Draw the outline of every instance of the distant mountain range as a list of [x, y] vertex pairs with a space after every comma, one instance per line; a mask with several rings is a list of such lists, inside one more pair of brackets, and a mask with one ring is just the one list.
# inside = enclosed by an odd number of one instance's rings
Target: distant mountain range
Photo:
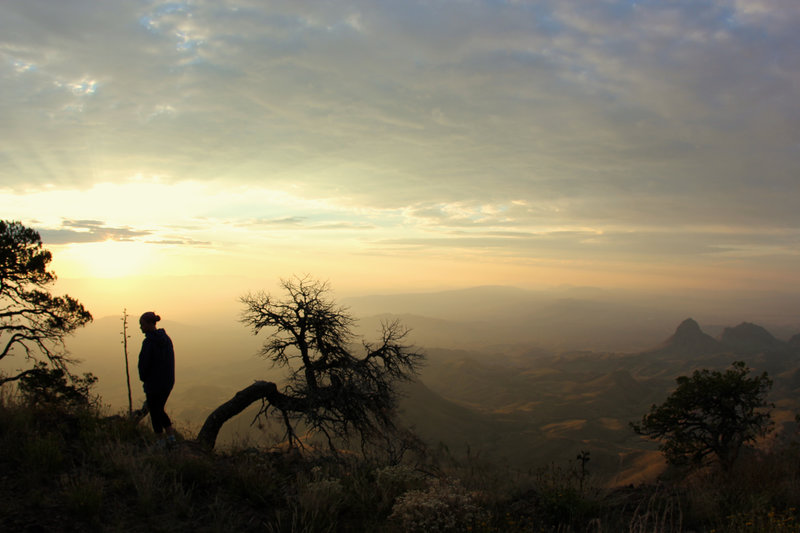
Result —
[[763, 327], [749, 322], [744, 322], [734, 327], [725, 327], [720, 337], [716, 339], [703, 332], [697, 322], [690, 318], [683, 321], [678, 327], [674, 334], [665, 341], [661, 347], [650, 352], [654, 354], [674, 354], [686, 356], [709, 355], [724, 352], [745, 355], [749, 355], [761, 353], [800, 353], [800, 335], [794, 335], [787, 343], [776, 338]]
[[[651, 348], [654, 339], [667, 337], [675, 324], [687, 316], [699, 317], [710, 331], [722, 330], [717, 324], [737, 323], [744, 319], [759, 322], [779, 336], [795, 335], [800, 329], [800, 298], [790, 294], [758, 293], [722, 293], [710, 291], [674, 291], [667, 293], [655, 293], [587, 288], [565, 288], [535, 291], [504, 287], [487, 286], [469, 289], [428, 293], [366, 296], [341, 300], [362, 322], [363, 330], [369, 334], [376, 329], [380, 318], [398, 318], [413, 329], [413, 341], [424, 347], [475, 349], [507, 348], [515, 346], [533, 346], [555, 353], [571, 350], [634, 352]], [[800, 336], [794, 341], [800, 345]]]
[[[483, 445], [489, 453], [519, 467], [529, 467], [553, 461], [569, 461], [582, 449], [591, 450], [595, 471], [604, 474], [610, 484], [635, 482], [658, 472], [662, 461], [653, 444], [634, 435], [628, 422], [640, 420], [653, 403], [660, 403], [675, 386], [674, 378], [702, 368], [723, 370], [736, 360], [744, 360], [755, 372], [768, 371], [775, 383], [770, 397], [778, 406], [772, 414], [779, 428], [790, 431], [800, 404], [800, 354], [794, 336], [789, 342], [779, 341], [763, 327], [747, 322], [723, 329], [718, 339], [706, 334], [692, 318], [679, 323], [672, 335], [654, 348], [633, 353], [604, 353], [579, 351], [529, 358], [477, 351], [432, 350], [420, 380], [446, 401], [470, 409], [459, 414], [457, 439], [451, 435], [445, 416], [436, 416], [437, 424], [417, 427], [430, 442], [445, 442], [454, 450], [470, 441], [473, 450]], [[427, 398], [423, 410], [412, 396], [406, 399], [404, 415], [409, 423], [430, 417], [440, 404]], [[464, 427], [473, 427], [472, 437], [465, 435]], [[440, 407], [443, 412], [452, 412], [452, 407]]]

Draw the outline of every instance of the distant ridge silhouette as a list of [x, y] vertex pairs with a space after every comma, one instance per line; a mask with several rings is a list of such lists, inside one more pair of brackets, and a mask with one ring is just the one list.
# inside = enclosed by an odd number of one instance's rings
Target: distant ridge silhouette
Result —
[[718, 340], [703, 332], [695, 320], [688, 318], [679, 325], [674, 334], [656, 348], [641, 353], [648, 355], [687, 357], [709, 356], [722, 354], [741, 355], [765, 355], [770, 357], [800, 356], [800, 334], [796, 334], [787, 342], [779, 340], [763, 327], [749, 322], [743, 322], [734, 327], [725, 327]]
[[795, 334], [795, 335], [791, 337], [787, 343], [788, 346], [792, 349], [796, 351], [800, 350], [800, 334]]
[[726, 347], [720, 342], [702, 331], [697, 322], [690, 317], [681, 323], [677, 328], [674, 334], [665, 341], [657, 348], [648, 352], [649, 354], [662, 355], [671, 355], [692, 356], [711, 355], [725, 351]]
[[744, 354], [769, 352], [774, 351], [788, 351], [789, 345], [777, 339], [763, 327], [749, 322], [744, 322], [734, 327], [726, 327], [721, 335], [721, 340], [724, 345], [734, 352]]

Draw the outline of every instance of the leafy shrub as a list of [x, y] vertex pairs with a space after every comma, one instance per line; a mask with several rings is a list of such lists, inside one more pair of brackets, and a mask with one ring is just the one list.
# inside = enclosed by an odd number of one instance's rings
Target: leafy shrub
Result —
[[39, 407], [73, 409], [95, 407], [98, 403], [96, 398], [92, 396], [91, 389], [96, 383], [98, 378], [90, 373], [85, 373], [82, 378], [68, 374], [63, 368], [50, 368], [45, 362], [40, 362], [24, 376], [20, 380], [18, 385], [23, 401], [29, 405]]
[[389, 465], [376, 470], [375, 474], [377, 487], [381, 495], [385, 500], [393, 502], [397, 497], [411, 490], [420, 490], [424, 488], [426, 484], [426, 475], [407, 465]]
[[412, 533], [439, 533], [458, 532], [485, 528], [490, 517], [488, 513], [475, 503], [474, 495], [466, 491], [458, 480], [444, 480], [434, 479], [426, 490], [418, 490], [410, 491], [399, 497], [393, 508], [390, 519], [400, 524], [403, 530]]

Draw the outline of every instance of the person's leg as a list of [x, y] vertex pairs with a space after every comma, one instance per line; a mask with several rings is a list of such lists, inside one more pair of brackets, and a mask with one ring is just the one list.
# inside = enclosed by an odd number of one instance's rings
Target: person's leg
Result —
[[165, 411], [165, 405], [169, 394], [157, 393], [147, 393], [147, 402], [150, 413], [151, 421], [154, 432], [159, 435], [166, 429], [168, 434], [172, 433], [171, 421]]

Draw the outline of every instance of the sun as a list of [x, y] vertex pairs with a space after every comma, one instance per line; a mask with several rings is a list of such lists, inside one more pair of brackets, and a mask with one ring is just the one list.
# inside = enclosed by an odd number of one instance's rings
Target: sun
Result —
[[59, 276], [74, 278], [120, 278], [147, 274], [147, 267], [152, 261], [152, 245], [145, 243], [133, 241], [120, 241], [109, 240], [101, 242], [72, 244], [66, 246], [54, 255], [59, 261], [53, 266]]

